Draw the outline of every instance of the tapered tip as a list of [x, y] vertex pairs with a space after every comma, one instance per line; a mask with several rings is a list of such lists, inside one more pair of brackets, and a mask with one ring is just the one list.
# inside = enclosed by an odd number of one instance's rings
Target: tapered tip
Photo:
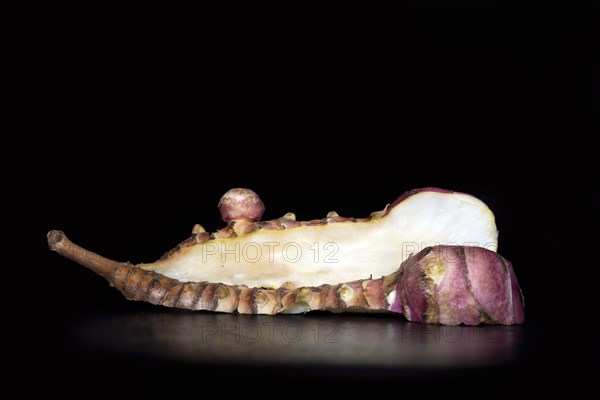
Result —
[[47, 237], [49, 249], [53, 251], [57, 251], [58, 246], [66, 237], [63, 231], [57, 230], [53, 230], [49, 232], [48, 231]]

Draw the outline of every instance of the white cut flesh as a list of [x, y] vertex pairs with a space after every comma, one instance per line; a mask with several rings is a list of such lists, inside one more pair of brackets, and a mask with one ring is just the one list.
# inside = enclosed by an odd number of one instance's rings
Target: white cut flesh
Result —
[[226, 239], [218, 239], [184, 248], [169, 258], [152, 264], [139, 264], [143, 269], [152, 270], [183, 282], [192, 281], [206, 281], [253, 287], [277, 288], [289, 281], [297, 287], [339, 283], [372, 277], [377, 278], [395, 272], [406, 258], [428, 246], [447, 244], [484, 247], [495, 252], [497, 248], [497, 231], [493, 213], [482, 201], [470, 195], [457, 193], [422, 192], [410, 196], [391, 210], [384, 218], [367, 222], [343, 222], [317, 226], [304, 226], [282, 230], [258, 230], [247, 235]]

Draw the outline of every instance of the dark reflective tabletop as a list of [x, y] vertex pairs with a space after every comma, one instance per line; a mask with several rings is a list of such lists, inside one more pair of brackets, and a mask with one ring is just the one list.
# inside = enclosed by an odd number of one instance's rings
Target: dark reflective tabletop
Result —
[[375, 315], [312, 313], [305, 315], [254, 316], [182, 311], [147, 307], [144, 311], [132, 310], [116, 313], [107, 313], [82, 317], [73, 325], [71, 334], [74, 346], [93, 352], [137, 359], [178, 362], [190, 365], [263, 366], [278, 368], [296, 367], [341, 368], [347, 367], [369, 370], [425, 370], [471, 368], [487, 368], [513, 363], [520, 355], [524, 326], [455, 326], [425, 325], [408, 322], [399, 316], [390, 314]]

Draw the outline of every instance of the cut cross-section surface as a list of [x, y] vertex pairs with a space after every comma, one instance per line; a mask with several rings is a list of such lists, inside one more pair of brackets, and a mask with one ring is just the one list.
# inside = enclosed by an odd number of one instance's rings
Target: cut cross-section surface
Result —
[[[234, 233], [238, 223], [250, 233], [225, 235], [199, 243], [189, 243], [170, 253], [166, 258], [151, 264], [138, 264], [141, 268], [159, 273], [182, 282], [219, 282], [231, 285], [245, 285], [249, 287], [277, 288], [288, 282], [297, 287], [331, 284], [387, 275], [397, 270], [400, 264], [410, 256], [429, 246], [444, 245], [476, 246], [497, 251], [497, 231], [493, 214], [483, 202], [471, 195], [432, 188], [410, 191], [381, 212], [364, 219], [343, 218], [334, 213], [322, 220], [301, 222], [288, 218], [265, 222], [248, 221], [241, 216], [238, 221], [229, 221]], [[236, 192], [236, 199], [243, 198]]]

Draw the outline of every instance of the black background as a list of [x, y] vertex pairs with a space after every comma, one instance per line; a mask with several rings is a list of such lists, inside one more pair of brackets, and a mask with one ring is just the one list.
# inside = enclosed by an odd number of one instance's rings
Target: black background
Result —
[[[28, 213], [27, 234], [40, 259], [33, 268], [43, 284], [32, 306], [23, 298], [25, 320], [37, 327], [21, 335], [40, 349], [24, 357], [37, 373], [49, 367], [73, 378], [116, 368], [119, 376], [139, 377], [145, 370], [141, 362], [91, 355], [71, 343], [67, 330], [86, 314], [122, 310], [152, 312], [153, 307], [129, 303], [96, 275], [46, 250], [45, 235], [51, 229], [63, 229], [73, 241], [115, 260], [150, 262], [188, 236], [195, 222], [212, 231], [222, 226], [216, 205], [221, 195], [231, 187], [251, 187], [266, 202], [265, 220], [293, 211], [299, 219], [319, 219], [332, 209], [344, 216], [366, 216], [412, 188], [434, 186], [470, 193], [484, 200], [495, 213], [500, 234], [498, 251], [513, 263], [526, 299], [528, 340], [522, 357], [506, 370], [482, 372], [476, 377], [488, 383], [522, 378], [531, 367], [553, 377], [559, 373], [557, 359], [574, 351], [565, 326], [572, 317], [565, 267], [574, 268], [582, 259], [573, 256], [573, 247], [590, 245], [575, 224], [597, 223], [597, 175], [590, 173], [593, 162], [583, 136], [591, 132], [590, 119], [597, 110], [596, 58], [589, 39], [593, 32], [587, 13], [556, 10], [507, 10], [487, 3], [432, 7], [412, 5], [395, 14], [394, 20], [331, 16], [336, 22], [258, 24], [235, 32], [226, 25], [218, 29], [196, 31], [188, 26], [151, 32], [151, 26], [126, 28], [130, 24], [54, 27], [52, 36], [39, 38], [36, 58], [43, 66], [33, 78], [39, 111], [31, 117], [46, 133], [35, 145], [43, 153], [35, 160], [42, 165], [30, 182], [36, 201]], [[159, 363], [152, 371], [160, 371], [165, 382], [175, 382], [179, 373], [195, 374], [194, 369], [164, 371]], [[443, 379], [426, 373], [417, 379]], [[121, 379], [125, 392], [133, 390]], [[231, 379], [244, 378], [238, 370]], [[415, 377], [401, 374], [393, 379]]]

